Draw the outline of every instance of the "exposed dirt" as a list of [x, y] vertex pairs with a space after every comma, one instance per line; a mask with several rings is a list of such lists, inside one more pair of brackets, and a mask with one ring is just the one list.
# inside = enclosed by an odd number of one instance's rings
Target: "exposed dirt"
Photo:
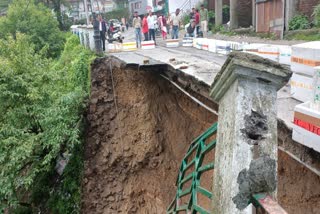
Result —
[[[175, 184], [179, 165], [191, 141], [214, 123], [217, 118], [212, 114], [192, 101], [156, 73], [125, 69], [119, 65], [113, 67], [113, 82], [111, 76], [110, 63], [116, 63], [109, 59], [100, 59], [93, 64], [92, 73], [92, 89], [88, 116], [89, 126], [87, 136], [85, 159], [85, 174], [83, 184], [83, 213], [163, 213], [173, 198], [176, 191]], [[114, 82], [114, 91], [111, 83]]]
[[[111, 58], [104, 58], [95, 61], [92, 68], [92, 88], [88, 113], [89, 128], [88, 126], [85, 159], [85, 173], [83, 181], [83, 203], [82, 213], [104, 213], [108, 214], [117, 213], [148, 213], [152, 214], [163, 213], [173, 198], [176, 192], [175, 183], [181, 161], [192, 140], [213, 124], [217, 119], [214, 115], [192, 101], [159, 75], [159, 71], [155, 72], [125, 68], [123, 64]], [[278, 172], [278, 198], [281, 205], [291, 214], [315, 214], [320, 212], [320, 178], [309, 170], [283, 152], [279, 151]], [[280, 146], [284, 146], [287, 139], [291, 139], [289, 131], [280, 126], [278, 133]], [[201, 185], [209, 190], [212, 186], [212, 170], [201, 177]], [[209, 210], [211, 202], [199, 197], [200, 205]], [[211, 160], [214, 156], [214, 151], [209, 155]], [[113, 80], [110, 74], [112, 66]], [[212, 103], [206, 103], [213, 107]], [[292, 141], [289, 145], [295, 145]], [[314, 160], [320, 160], [315, 156]]]

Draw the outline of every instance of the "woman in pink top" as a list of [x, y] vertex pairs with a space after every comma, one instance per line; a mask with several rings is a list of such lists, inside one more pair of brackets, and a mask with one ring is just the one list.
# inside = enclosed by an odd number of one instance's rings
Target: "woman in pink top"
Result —
[[143, 19], [142, 22], [142, 31], [144, 35], [144, 39], [145, 37], [144, 41], [148, 41], [149, 39], [148, 31], [149, 33], [147, 18], [148, 14], [145, 14]]
[[163, 40], [167, 39], [167, 21], [165, 16], [163, 14], [161, 21], [161, 28]]

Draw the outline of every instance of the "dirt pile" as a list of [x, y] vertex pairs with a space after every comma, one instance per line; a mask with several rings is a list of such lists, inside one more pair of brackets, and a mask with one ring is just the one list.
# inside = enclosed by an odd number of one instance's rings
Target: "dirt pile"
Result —
[[110, 58], [96, 60], [92, 68], [92, 85], [88, 118], [89, 126], [87, 132], [87, 137], [85, 157], [85, 173], [83, 181], [83, 213], [163, 213], [173, 198], [176, 192], [175, 183], [181, 160], [192, 140], [213, 124], [218, 119], [211, 113], [199, 106], [161, 77], [158, 72], [135, 70], [126, 68], [120, 63]]

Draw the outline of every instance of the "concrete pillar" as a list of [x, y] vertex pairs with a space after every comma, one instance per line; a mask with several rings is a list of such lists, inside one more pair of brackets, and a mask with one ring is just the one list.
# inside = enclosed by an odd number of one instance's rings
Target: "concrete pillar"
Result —
[[298, 0], [284, 0], [284, 2], [285, 10], [284, 8], [285, 13], [284, 18], [285, 16], [285, 30], [288, 31], [289, 29], [289, 21], [296, 15], [297, 11], [296, 9], [297, 7]]
[[222, 11], [223, 1], [221, 0], [215, 0], [215, 25], [218, 26], [222, 25], [223, 20], [221, 19], [223, 18], [222, 15]]
[[217, 144], [215, 154], [215, 163], [213, 191], [213, 203], [214, 213], [252, 214], [252, 207], [248, 205], [250, 197], [253, 193], [266, 192], [276, 197], [277, 184], [277, 126], [276, 101], [277, 91], [287, 83], [291, 76], [291, 71], [277, 63], [252, 55], [244, 53], [231, 53], [221, 70], [217, 75], [212, 86], [210, 95], [215, 102], [219, 103], [219, 117], [217, 139]]
[[237, 4], [238, 6], [238, 1], [236, 0], [230, 0], [230, 29], [235, 29], [239, 27], [238, 20], [238, 9]]
[[252, 0], [252, 25], [255, 30], [256, 27], [256, 0]]

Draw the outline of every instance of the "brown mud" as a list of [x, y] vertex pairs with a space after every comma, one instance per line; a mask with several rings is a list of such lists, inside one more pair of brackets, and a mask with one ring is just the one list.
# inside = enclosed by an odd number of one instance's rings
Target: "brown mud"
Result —
[[121, 64], [112, 67], [113, 81], [111, 76], [110, 63], [117, 63], [110, 59], [101, 59], [93, 64], [92, 71], [92, 85], [88, 118], [89, 125], [85, 153], [85, 172], [83, 184], [83, 206], [82, 213], [165, 213], [166, 208], [172, 200], [176, 192], [175, 183], [181, 160], [192, 140], [208, 128], [217, 120], [216, 116], [206, 110], [194, 102], [156, 73], [150, 71], [146, 72], [123, 68]]
[[[191, 142], [195, 138], [217, 121], [217, 117], [213, 114], [197, 104], [159, 75], [161, 71], [146, 71], [133, 68], [128, 68], [121, 62], [113, 58], [104, 58], [95, 60], [92, 66], [91, 83], [92, 81], [90, 101], [88, 112], [88, 125], [85, 150], [85, 168], [82, 192], [82, 213], [88, 214], [139, 213], [145, 213], [152, 214], [165, 213], [176, 192], [175, 184], [181, 162]], [[278, 171], [278, 198], [280, 203], [289, 214], [313, 214], [320, 213], [320, 178], [312, 172], [283, 152], [279, 150]], [[201, 179], [204, 185], [209, 190], [212, 186], [212, 174], [207, 174]], [[203, 200], [200, 204], [209, 209], [211, 202]], [[279, 140], [288, 133], [282, 129], [279, 133]], [[208, 106], [215, 106], [204, 98]]]

